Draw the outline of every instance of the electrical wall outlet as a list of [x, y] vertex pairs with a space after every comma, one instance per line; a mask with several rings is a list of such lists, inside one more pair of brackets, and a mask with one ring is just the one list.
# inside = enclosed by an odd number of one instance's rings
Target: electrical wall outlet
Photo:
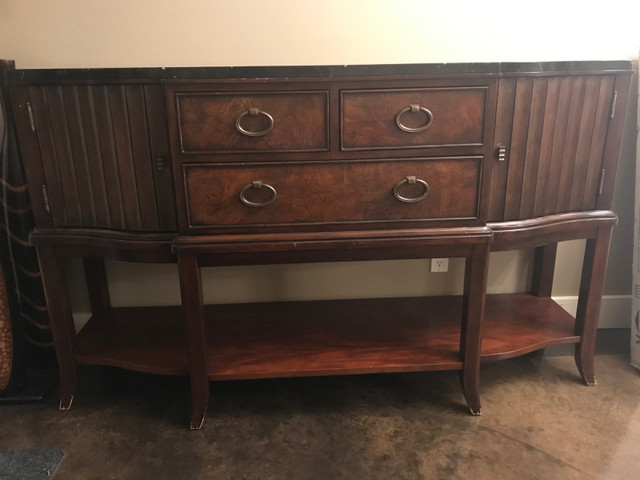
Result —
[[430, 270], [432, 272], [447, 272], [448, 270], [449, 259], [447, 258], [433, 258], [431, 259]]

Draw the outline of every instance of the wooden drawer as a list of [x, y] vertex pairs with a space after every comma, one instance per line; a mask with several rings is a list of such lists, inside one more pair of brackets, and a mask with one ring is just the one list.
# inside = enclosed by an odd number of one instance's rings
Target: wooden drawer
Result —
[[412, 148], [452, 146], [476, 146], [484, 144], [486, 97], [487, 99], [488, 87], [460, 87], [458, 88], [428, 88], [381, 90], [346, 90], [341, 93], [342, 118], [341, 145], [342, 150]]
[[175, 94], [180, 147], [182, 154], [216, 154], [225, 153], [326, 151], [328, 147], [328, 92], [324, 91], [315, 92], [255, 92], [247, 93], [225, 92], [197, 92], [189, 93], [179, 92]]
[[[356, 161], [325, 164], [313, 163], [283, 163], [251, 166], [183, 165], [189, 228], [194, 229], [214, 226], [251, 225], [320, 224], [364, 222], [389, 222], [407, 220], [477, 218], [481, 157], [416, 159], [396, 161]], [[397, 195], [411, 200], [421, 196], [428, 190], [426, 197], [414, 203], [406, 203], [395, 197], [394, 187], [404, 181], [396, 190]], [[246, 205], [240, 198], [242, 190], [244, 199], [257, 204], [273, 202], [260, 207]], [[417, 177], [416, 183], [406, 182], [406, 177]], [[427, 188], [419, 180], [426, 182]]]

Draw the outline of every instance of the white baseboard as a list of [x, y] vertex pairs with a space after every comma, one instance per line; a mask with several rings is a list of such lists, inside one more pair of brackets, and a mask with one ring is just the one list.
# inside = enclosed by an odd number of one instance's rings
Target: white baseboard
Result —
[[[630, 328], [631, 323], [632, 295], [606, 295], [602, 298], [600, 318], [598, 328]], [[554, 296], [553, 299], [569, 313], [575, 316], [578, 300], [578, 296]]]
[[87, 323], [91, 316], [91, 313], [87, 312], [81, 312], [77, 313], [74, 313], [73, 315], [76, 332], [79, 332], [83, 326]]

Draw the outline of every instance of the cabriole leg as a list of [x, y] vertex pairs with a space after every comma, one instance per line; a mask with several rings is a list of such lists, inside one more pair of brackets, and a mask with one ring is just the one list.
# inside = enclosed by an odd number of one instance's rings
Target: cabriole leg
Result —
[[52, 331], [60, 376], [60, 410], [69, 410], [73, 401], [76, 383], [76, 366], [74, 357], [76, 332], [69, 300], [62, 262], [55, 255], [53, 248], [46, 246], [38, 246], [37, 250], [42, 278], [49, 314], [49, 319]]
[[587, 385], [595, 385], [596, 381], [595, 376], [594, 361], [595, 343], [601, 303], [611, 237], [613, 225], [599, 227], [596, 237], [587, 240], [584, 258], [576, 318], [575, 334], [581, 336], [581, 341], [576, 345], [575, 360], [579, 371]]

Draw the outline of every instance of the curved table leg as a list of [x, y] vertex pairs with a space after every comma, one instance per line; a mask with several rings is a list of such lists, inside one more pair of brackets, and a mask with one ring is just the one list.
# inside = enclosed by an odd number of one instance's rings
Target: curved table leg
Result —
[[481, 415], [482, 412], [479, 394], [479, 369], [476, 373], [474, 369], [468, 368], [470, 369], [464, 369], [460, 373], [459, 377], [463, 392], [464, 397], [471, 414], [475, 416]]
[[575, 360], [578, 370], [587, 385], [595, 385], [596, 381], [595, 377], [594, 358], [596, 336], [606, 269], [613, 225], [608, 225], [599, 228], [596, 237], [587, 240], [583, 265], [577, 311], [575, 333], [581, 337], [581, 341], [576, 345]]
[[206, 353], [203, 302], [200, 270], [197, 261], [197, 256], [190, 254], [179, 254], [178, 259], [182, 301], [188, 341], [190, 379], [191, 387], [191, 404], [190, 429], [196, 430], [201, 428], [206, 414], [209, 398], [208, 357]]
[[481, 405], [479, 395], [479, 374], [482, 336], [481, 336], [485, 302], [489, 249], [488, 245], [473, 245], [471, 256], [466, 259], [462, 322], [461, 326], [460, 353], [463, 364], [462, 372], [460, 374], [460, 379], [464, 396], [472, 415], [481, 415]]
[[56, 257], [52, 248], [45, 246], [37, 246], [38, 257], [48, 309], [50, 322], [58, 364], [60, 377], [60, 410], [69, 410], [73, 401], [76, 384], [76, 366], [74, 356], [76, 334], [66, 284], [62, 262]]

